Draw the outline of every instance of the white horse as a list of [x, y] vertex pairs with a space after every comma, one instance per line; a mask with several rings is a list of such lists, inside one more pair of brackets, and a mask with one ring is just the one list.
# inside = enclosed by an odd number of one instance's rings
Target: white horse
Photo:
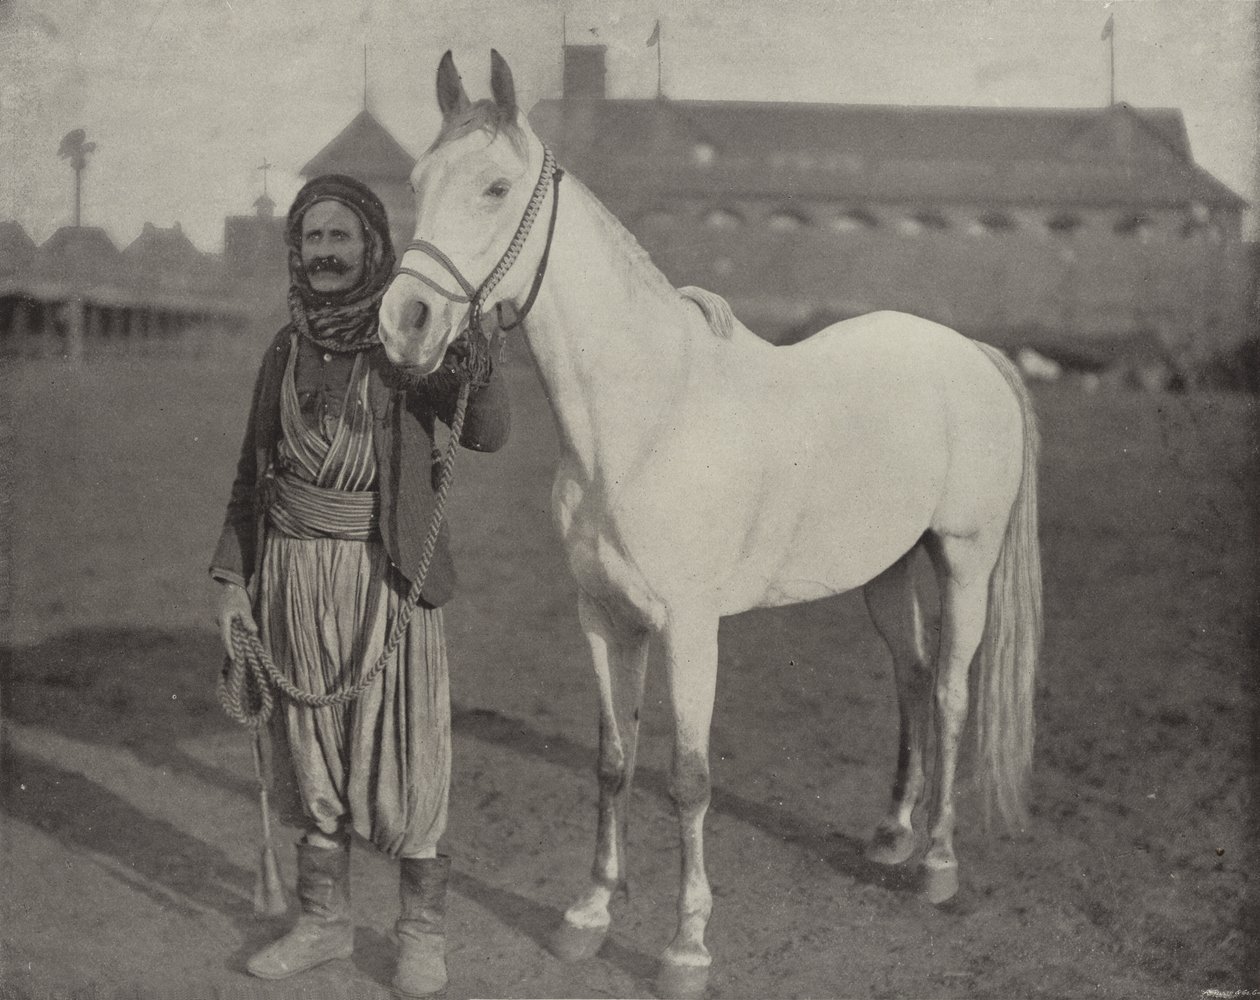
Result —
[[[713, 902], [703, 860], [703, 821], [710, 798], [709, 736], [715, 691], [719, 618], [750, 609], [811, 600], [861, 587], [874, 623], [891, 651], [900, 705], [900, 747], [889, 812], [878, 822], [867, 856], [888, 865], [908, 861], [917, 849], [911, 814], [928, 791], [922, 887], [936, 903], [956, 893], [955, 780], [960, 741], [973, 695], [979, 783], [1006, 820], [1022, 823], [1033, 747], [1033, 675], [1041, 628], [1034, 416], [1018, 372], [1000, 352], [915, 316], [883, 311], [836, 324], [791, 347], [775, 347], [746, 330], [716, 295], [672, 287], [620, 223], [573, 177], [555, 178], [554, 162], [517, 105], [509, 68], [492, 52], [492, 101], [469, 102], [448, 51], [438, 70], [440, 135], [414, 168], [417, 233], [381, 306], [380, 336], [392, 361], [417, 375], [434, 371], [458, 334], [480, 334], [479, 311], [504, 301], [529, 314], [523, 328], [558, 425], [561, 453], [552, 499], [599, 687], [598, 818], [592, 881], [556, 930], [553, 949], [569, 960], [595, 954], [610, 925], [609, 903], [626, 883], [626, 822], [650, 638], [663, 642], [675, 733], [670, 788], [681, 830], [682, 869], [676, 934], [662, 956], [657, 988], [665, 996], [697, 996], [704, 990], [711, 960], [703, 938]], [[930, 651], [910, 561], [924, 549], [940, 583], [940, 648]]]

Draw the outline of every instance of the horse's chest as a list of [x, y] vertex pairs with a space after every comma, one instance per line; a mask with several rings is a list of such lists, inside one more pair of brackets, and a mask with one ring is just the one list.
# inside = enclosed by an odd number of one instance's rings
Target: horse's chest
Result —
[[646, 577], [633, 553], [625, 543], [615, 515], [574, 479], [562, 475], [557, 479], [554, 496], [555, 511], [571, 572], [583, 592], [600, 603], [606, 611], [628, 624], [638, 627], [657, 628], [663, 624], [665, 616], [664, 604], [657, 590]]

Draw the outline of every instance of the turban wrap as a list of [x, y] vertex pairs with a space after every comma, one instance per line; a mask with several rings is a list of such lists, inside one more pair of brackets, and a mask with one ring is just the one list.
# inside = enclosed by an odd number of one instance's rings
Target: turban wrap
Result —
[[[385, 208], [377, 196], [364, 184], [348, 176], [331, 174], [312, 179], [298, 193], [289, 211], [286, 230], [290, 284], [288, 299], [290, 315], [299, 332], [322, 349], [340, 352], [361, 350], [375, 345], [378, 307], [393, 274], [395, 259]], [[365, 246], [363, 274], [351, 289], [327, 294], [318, 292], [311, 287], [302, 258], [303, 215], [316, 202], [334, 200], [352, 210], [363, 225]]]

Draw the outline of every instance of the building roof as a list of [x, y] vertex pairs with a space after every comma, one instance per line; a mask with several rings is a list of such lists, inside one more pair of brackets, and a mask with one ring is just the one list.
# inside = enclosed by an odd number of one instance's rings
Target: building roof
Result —
[[300, 170], [302, 176], [309, 178], [328, 173], [348, 174], [365, 181], [380, 180], [407, 181], [416, 159], [365, 108]]
[[18, 221], [0, 221], [0, 272], [8, 273], [15, 272], [27, 266], [37, 251], [37, 246]]
[[122, 256], [132, 264], [150, 266], [159, 269], [170, 269], [197, 265], [205, 262], [205, 256], [197, 249], [183, 232], [179, 222], [168, 228], [159, 227], [150, 222], [146, 222], [141, 232], [132, 243], [122, 250]]
[[529, 117], [537, 133], [552, 145], [562, 163], [596, 188], [754, 197], [779, 196], [888, 202], [1122, 205], [1143, 206], [1200, 203], [1238, 208], [1246, 202], [1194, 163], [1181, 111], [1173, 109], [1136, 110], [1126, 104], [1090, 109], [1019, 109], [656, 100], [564, 99], [539, 102]]
[[77, 281], [84, 284], [112, 281], [118, 278], [122, 268], [122, 259], [119, 251], [101, 227], [82, 227], [66, 226], [59, 229], [40, 247], [33, 262], [35, 271], [53, 278]]
[[211, 282], [217, 269], [211, 259], [196, 248], [177, 223], [167, 229], [146, 221], [142, 231], [132, 243], [122, 250], [122, 256], [131, 269], [134, 279], [146, 286], [188, 287]]

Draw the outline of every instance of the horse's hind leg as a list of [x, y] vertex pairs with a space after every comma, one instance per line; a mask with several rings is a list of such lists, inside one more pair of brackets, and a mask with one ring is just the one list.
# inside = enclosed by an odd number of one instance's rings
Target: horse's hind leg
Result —
[[909, 859], [915, 849], [911, 816], [924, 788], [924, 755], [931, 673], [925, 646], [922, 612], [913, 578], [912, 562], [917, 546], [865, 586], [864, 597], [874, 625], [886, 643], [892, 655], [898, 696], [900, 721], [897, 767], [888, 814], [878, 823], [866, 853], [869, 860], [882, 864], [899, 864]]
[[703, 824], [711, 796], [709, 761], [709, 737], [716, 688], [718, 623], [715, 615], [681, 613], [675, 607], [665, 634], [667, 675], [674, 720], [675, 742], [669, 788], [680, 826], [682, 863], [677, 932], [662, 956], [656, 987], [662, 997], [687, 998], [703, 996], [712, 959], [703, 941], [712, 906], [712, 895], [705, 868], [703, 844]]
[[942, 618], [934, 704], [936, 749], [928, 816], [929, 847], [923, 861], [923, 891], [932, 903], [941, 903], [952, 897], [958, 889], [958, 865], [953, 842], [955, 823], [955, 781], [961, 739], [969, 708], [969, 676], [972, 662], [984, 634], [988, 604], [988, 581], [1004, 535], [1000, 527], [997, 532], [983, 531], [964, 537], [929, 535], [928, 547], [940, 585]]
[[648, 652], [648, 632], [618, 628], [590, 598], [579, 595], [579, 615], [591, 651], [599, 692], [600, 719], [597, 770], [599, 797], [595, 856], [589, 889], [567, 911], [550, 944], [555, 955], [569, 962], [593, 956], [602, 944], [610, 924], [609, 905], [617, 891], [627, 886], [626, 849], [627, 814], [637, 751], [638, 731]]

